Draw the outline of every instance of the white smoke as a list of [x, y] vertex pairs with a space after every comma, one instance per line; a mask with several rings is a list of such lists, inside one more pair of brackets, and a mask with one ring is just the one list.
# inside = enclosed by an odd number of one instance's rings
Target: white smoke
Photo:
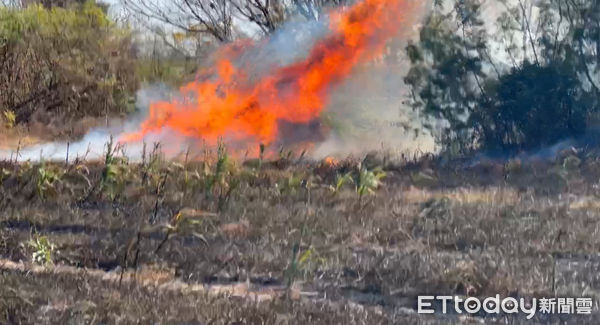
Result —
[[401, 154], [425, 153], [437, 151], [434, 139], [422, 126], [419, 116], [407, 104], [409, 92], [403, 80], [411, 65], [405, 55], [404, 50], [409, 40], [415, 40], [418, 36], [422, 21], [431, 6], [431, 1], [423, 1], [413, 17], [404, 17], [412, 22], [413, 29], [400, 31], [399, 35], [390, 42], [384, 56], [356, 72], [334, 92], [326, 113], [336, 126], [327, 140], [317, 145], [313, 156], [318, 159], [327, 156], [343, 157], [349, 154], [359, 155], [380, 150]]
[[[145, 119], [150, 103], [160, 100], [168, 100], [172, 91], [168, 87], [163, 84], [156, 84], [145, 87], [137, 92], [136, 101], [136, 107], [138, 112], [132, 115], [127, 122], [117, 121], [111, 121], [108, 127], [101, 127], [90, 130], [81, 140], [73, 142], [62, 141], [37, 144], [21, 148], [16, 148], [9, 150], [0, 150], [0, 159], [22, 162], [27, 161], [39, 161], [43, 160], [56, 161], [73, 161], [77, 159], [97, 160], [102, 158], [105, 152], [107, 144], [112, 141], [116, 144], [122, 134], [132, 132], [138, 130], [141, 122]], [[134, 160], [140, 157], [143, 149], [143, 144], [127, 144], [123, 148], [126, 152], [128, 157]], [[155, 139], [157, 141], [168, 136], [165, 131], [165, 134], [157, 135]]]

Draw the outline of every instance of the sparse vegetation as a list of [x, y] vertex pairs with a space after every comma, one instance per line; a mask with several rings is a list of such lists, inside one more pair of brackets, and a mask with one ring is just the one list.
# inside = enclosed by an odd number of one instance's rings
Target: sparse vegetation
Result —
[[[589, 230], [597, 225], [596, 185], [600, 172], [595, 154], [584, 151], [554, 161], [502, 164], [497, 176], [488, 170], [496, 170], [482, 163], [458, 171], [429, 158], [418, 161], [388, 161], [386, 169], [367, 169], [362, 161], [349, 159], [331, 165], [294, 160], [285, 165], [267, 159], [260, 170], [238, 163], [226, 153], [225, 147], [205, 156], [205, 161], [174, 162], [156, 158], [149, 169], [150, 160], [120, 165], [129, 176], [120, 191], [122, 200], [108, 195], [93, 195], [81, 200], [100, 181], [107, 178], [106, 167], [118, 162], [111, 144], [104, 162], [73, 166], [47, 162], [39, 166], [4, 164], [4, 179], [0, 188], [0, 232], [5, 240], [0, 243], [2, 258], [14, 262], [41, 264], [52, 270], [52, 265], [86, 270], [88, 275], [76, 276], [48, 271], [30, 278], [8, 269], [0, 279], [4, 292], [19, 292], [19, 298], [0, 299], [3, 321], [17, 319], [32, 323], [32, 317], [42, 317], [52, 323], [68, 316], [78, 306], [75, 300], [55, 314], [31, 313], [33, 306], [46, 306], [48, 301], [30, 298], [51, 295], [50, 290], [77, 293], [76, 285], [96, 286], [102, 290], [85, 298], [96, 307], [80, 310], [77, 317], [114, 319], [112, 315], [134, 319], [139, 317], [161, 323], [167, 321], [165, 314], [152, 312], [141, 292], [168, 290], [175, 300], [158, 302], [176, 312], [169, 315], [169, 321], [205, 321], [229, 319], [220, 313], [211, 313], [205, 308], [190, 310], [186, 301], [201, 299], [186, 289], [166, 289], [177, 285], [202, 285], [207, 290], [222, 290], [221, 284], [233, 285], [231, 295], [241, 298], [256, 294], [273, 302], [255, 305], [270, 320], [276, 304], [290, 304], [281, 314], [314, 312], [313, 322], [346, 323], [346, 312], [335, 311], [351, 302], [364, 308], [357, 320], [377, 315], [378, 323], [396, 322], [417, 323], [425, 319], [404, 312], [414, 308], [415, 291], [477, 296], [518, 294], [522, 296], [578, 295], [583, 290], [594, 292], [595, 285], [587, 280], [596, 262], [594, 258], [583, 264], [575, 263], [577, 256], [591, 256], [600, 243]], [[51, 182], [54, 194], [36, 202], [29, 199], [37, 191], [37, 180], [31, 182], [27, 174], [41, 170], [59, 173], [61, 182]], [[235, 312], [241, 320], [255, 322], [245, 303], [215, 295], [224, 313]], [[560, 185], [553, 170], [576, 158], [581, 160], [562, 175]], [[219, 200], [234, 178], [238, 183], [224, 206]], [[413, 175], [421, 172], [439, 180], [435, 183], [415, 181]], [[434, 318], [425, 318], [438, 323], [457, 322], [457, 318]], [[362, 195], [376, 194], [356, 205], [362, 184]], [[100, 279], [114, 276], [114, 281], [104, 286]], [[317, 307], [324, 298], [328, 308]], [[206, 184], [214, 184], [211, 191], [205, 192]], [[515, 177], [500, 177], [507, 172]], [[94, 271], [104, 274], [96, 279]]]
[[61, 178], [61, 171], [54, 166], [50, 167], [43, 161], [37, 168], [36, 187], [36, 191], [38, 195], [42, 200], [50, 194], [56, 194], [55, 183], [60, 182]]
[[342, 175], [340, 174], [336, 175], [336, 182], [335, 187], [332, 187], [334, 193], [338, 193], [343, 187], [345, 184], [353, 182], [352, 176], [351, 172], [348, 172]]

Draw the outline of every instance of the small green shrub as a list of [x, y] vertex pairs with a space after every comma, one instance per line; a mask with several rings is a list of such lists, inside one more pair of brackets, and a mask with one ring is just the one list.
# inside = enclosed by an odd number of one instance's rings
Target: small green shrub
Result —
[[43, 265], [52, 265], [53, 263], [52, 256], [55, 250], [55, 245], [50, 242], [46, 236], [36, 236], [28, 242], [28, 246], [33, 249], [32, 258], [32, 262], [36, 264]]
[[299, 175], [291, 174], [281, 182], [280, 188], [280, 192], [284, 194], [295, 194], [300, 187], [302, 186], [302, 182], [303, 178], [302, 175]]
[[1, 186], [5, 179], [6, 179], [11, 176], [11, 172], [8, 170], [4, 168], [0, 169], [0, 186]]
[[361, 198], [366, 194], [374, 194], [374, 192], [380, 185], [382, 179], [387, 175], [381, 168], [377, 168], [373, 170], [369, 170], [365, 167], [363, 165], [360, 169], [357, 179], [355, 180], [356, 188], [357, 192]]
[[371, 170], [366, 167], [364, 163], [361, 163], [357, 171], [351, 171], [344, 174], [337, 174], [336, 179], [335, 186], [331, 185], [329, 187], [333, 193], [338, 193], [346, 184], [350, 183], [354, 184], [355, 191], [361, 199], [365, 194], [375, 194], [375, 190], [381, 185], [381, 181], [386, 175], [382, 168], [378, 167]]
[[336, 177], [336, 185], [333, 189], [333, 186], [332, 189], [334, 193], [338, 193], [344, 185], [348, 183], [352, 183], [354, 181], [352, 177], [352, 172], [349, 172], [343, 175], [338, 174]]
[[55, 185], [57, 183], [61, 180], [62, 175], [62, 171], [55, 167], [49, 166], [43, 161], [37, 168], [36, 191], [38, 195], [42, 200], [46, 198], [49, 194], [55, 194], [56, 190]]
[[111, 200], [115, 200], [118, 196], [122, 194], [130, 177], [131, 172], [126, 158], [122, 157], [117, 157], [116, 154], [123, 148], [117, 144], [115, 146], [112, 137], [106, 146], [104, 166], [101, 179], [101, 190], [107, 194]]
[[3, 116], [6, 128], [10, 129], [14, 127], [16, 122], [16, 117], [15, 113], [11, 110], [6, 110], [3, 112]]

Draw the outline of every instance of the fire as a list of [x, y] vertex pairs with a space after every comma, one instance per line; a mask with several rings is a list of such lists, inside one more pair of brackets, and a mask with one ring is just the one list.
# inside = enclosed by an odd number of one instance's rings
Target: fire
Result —
[[162, 101], [151, 104], [148, 117], [142, 124], [139, 131], [123, 136], [121, 141], [139, 141], [147, 135], [167, 128], [183, 136], [201, 139], [209, 144], [215, 144], [219, 138], [247, 143], [271, 143], [277, 138], [279, 123], [283, 121], [294, 123], [307, 123], [319, 117], [328, 102], [331, 89], [346, 79], [357, 65], [372, 59], [383, 52], [386, 42], [403, 28], [415, 7], [415, 0], [364, 0], [356, 4], [330, 13], [330, 30], [327, 36], [315, 43], [306, 58], [289, 65], [275, 68], [257, 78], [252, 78], [249, 73], [234, 63], [249, 47], [256, 45], [247, 40], [226, 46], [217, 53], [218, 60], [213, 68], [198, 74], [197, 80], [180, 88], [181, 98], [170, 102]]
[[338, 165], [339, 161], [336, 159], [330, 156], [329, 156], [325, 158], [324, 157], [323, 161], [326, 166], [333, 167]]

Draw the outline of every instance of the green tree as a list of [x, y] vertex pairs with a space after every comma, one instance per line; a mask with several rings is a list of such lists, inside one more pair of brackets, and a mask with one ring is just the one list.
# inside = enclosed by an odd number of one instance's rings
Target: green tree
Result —
[[559, 62], [545, 66], [527, 63], [501, 76], [490, 93], [494, 95], [490, 101], [481, 102], [481, 109], [472, 113], [468, 123], [475, 128], [480, 137], [479, 141], [486, 149], [511, 153], [515, 153], [521, 150], [535, 149], [540, 146], [551, 145], [566, 137], [572, 137], [582, 135], [586, 129], [587, 114], [593, 109], [588, 93], [584, 90], [577, 76], [569, 67]]
[[[417, 43], [408, 45], [407, 50], [412, 66], [405, 79], [411, 90], [413, 108], [421, 112], [438, 126], [438, 139], [443, 148], [458, 154], [478, 149], [497, 150], [508, 152], [531, 149], [556, 142], [562, 137], [575, 136], [585, 132], [590, 116], [598, 109], [598, 90], [600, 35], [599, 22], [600, 0], [545, 0], [534, 3], [526, 0], [500, 0], [501, 10], [495, 15], [496, 25], [490, 28], [490, 14], [483, 11], [480, 0], [454, 0], [451, 7], [441, 1], [436, 2], [435, 8], [426, 20]], [[428, 127], [433, 130], [434, 124], [429, 122]]]

